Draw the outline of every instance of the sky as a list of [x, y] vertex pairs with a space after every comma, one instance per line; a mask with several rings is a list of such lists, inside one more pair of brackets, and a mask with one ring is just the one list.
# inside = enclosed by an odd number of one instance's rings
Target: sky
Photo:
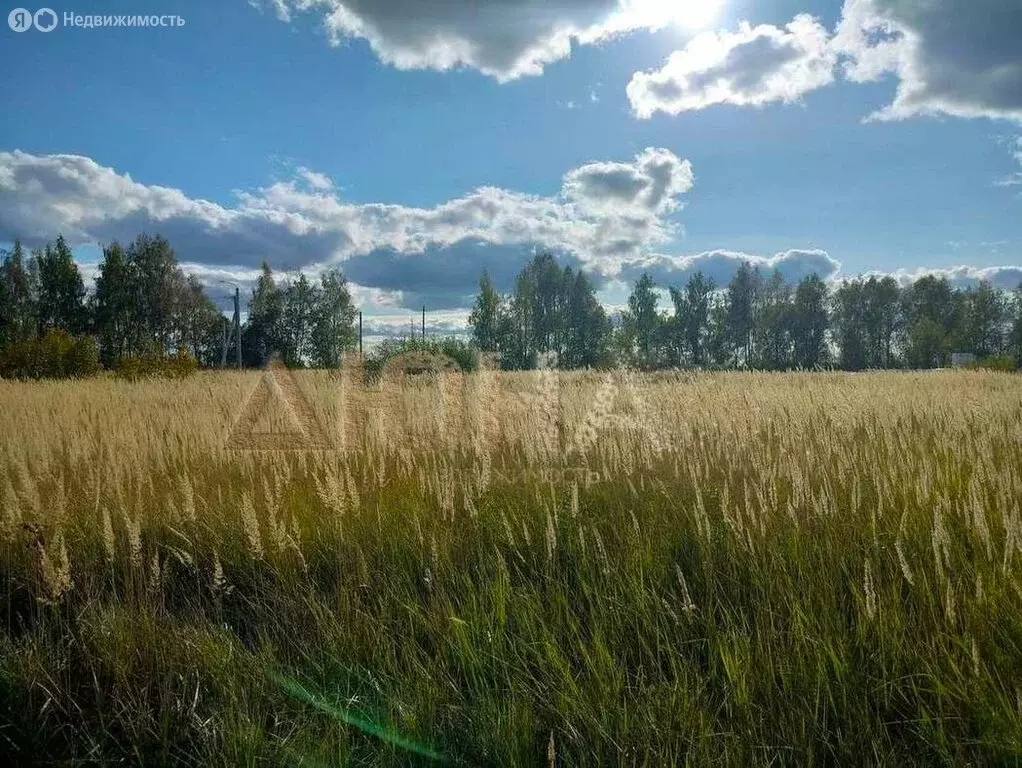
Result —
[[[341, 267], [359, 305], [379, 326], [404, 328], [424, 304], [435, 328], [462, 327], [484, 268], [504, 291], [530, 256], [543, 249], [592, 274], [608, 307], [619, 306], [640, 274], [648, 270], [661, 285], [680, 284], [699, 269], [723, 285], [743, 259], [796, 280], [812, 272], [830, 280], [885, 272], [906, 280], [927, 272], [943, 273], [962, 286], [986, 279], [1007, 290], [1022, 280], [1022, 3], [1016, 0], [329, 0], [84, 0], [54, 7], [55, 29], [19, 25], [14, 5], [0, 34], [0, 247], [19, 239], [34, 248], [63, 233], [87, 274], [93, 274], [103, 245], [145, 232], [165, 234], [184, 265], [222, 302], [230, 279], [247, 289], [264, 258], [279, 272]], [[145, 27], [116, 22], [144, 14], [155, 23]]]

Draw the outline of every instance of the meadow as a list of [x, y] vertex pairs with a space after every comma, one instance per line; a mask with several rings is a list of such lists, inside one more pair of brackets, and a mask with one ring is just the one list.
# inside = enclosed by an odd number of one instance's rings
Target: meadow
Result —
[[[47, 762], [203, 765], [513, 765], [1018, 764], [1022, 757], [1022, 379], [986, 372], [609, 374], [536, 372], [427, 375], [363, 387], [357, 373], [297, 372], [293, 377], [315, 418], [270, 396], [257, 419], [241, 416], [264, 373], [204, 372], [182, 381], [0, 382], [0, 572], [4, 578], [0, 643], [0, 750], [9, 765]], [[296, 419], [307, 427], [299, 437], [286, 435]]]

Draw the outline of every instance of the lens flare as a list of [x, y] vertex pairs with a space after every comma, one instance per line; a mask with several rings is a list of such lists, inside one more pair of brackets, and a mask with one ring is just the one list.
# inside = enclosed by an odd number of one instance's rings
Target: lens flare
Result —
[[696, 30], [712, 25], [719, 16], [724, 0], [633, 0], [626, 5], [630, 11], [636, 15], [656, 23], [673, 24], [686, 29]]

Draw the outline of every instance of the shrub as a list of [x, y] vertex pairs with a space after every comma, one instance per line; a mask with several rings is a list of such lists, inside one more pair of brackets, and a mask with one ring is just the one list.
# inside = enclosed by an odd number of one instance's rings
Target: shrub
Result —
[[185, 378], [195, 373], [199, 370], [199, 364], [197, 360], [186, 352], [183, 348], [179, 347], [173, 356], [166, 358], [166, 375], [171, 378]]
[[99, 372], [98, 347], [91, 337], [76, 338], [62, 330], [50, 330], [41, 338], [10, 341], [0, 349], [0, 378], [37, 379], [81, 378], [94, 375]]
[[177, 352], [171, 356], [155, 355], [151, 354], [122, 356], [117, 363], [116, 370], [117, 377], [125, 380], [134, 381], [147, 378], [166, 378], [183, 379], [195, 373], [199, 368], [199, 363], [182, 348], [178, 348]]
[[92, 337], [83, 337], [75, 339], [66, 359], [70, 371], [69, 375], [77, 378], [93, 376], [101, 371], [98, 345]]
[[373, 380], [378, 378], [389, 361], [399, 356], [411, 353], [423, 353], [434, 356], [450, 358], [462, 372], [472, 372], [479, 368], [479, 352], [470, 344], [455, 337], [443, 337], [445, 338], [423, 340], [419, 339], [389, 339], [382, 342], [365, 358], [365, 372], [368, 379]]
[[972, 370], [986, 370], [1004, 372], [1014, 372], [1016, 369], [1016, 361], [1011, 355], [997, 355], [977, 359], [965, 364], [963, 367]]

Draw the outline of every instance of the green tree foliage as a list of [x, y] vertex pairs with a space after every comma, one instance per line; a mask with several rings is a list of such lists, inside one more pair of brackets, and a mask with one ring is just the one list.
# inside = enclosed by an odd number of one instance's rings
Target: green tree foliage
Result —
[[354, 323], [357, 313], [351, 298], [346, 279], [340, 270], [332, 269], [322, 274], [320, 279], [319, 294], [315, 302], [312, 335], [312, 364], [318, 367], [335, 368], [340, 365], [345, 351], [353, 348], [357, 341]]
[[[778, 369], [820, 367], [833, 360], [844, 369], [945, 366], [954, 351], [970, 352], [1003, 368], [1022, 359], [1022, 286], [1012, 295], [984, 282], [969, 290], [955, 289], [945, 277], [925, 276], [903, 288], [891, 277], [846, 280], [830, 294], [822, 279], [811, 275], [792, 287], [775, 271], [766, 281], [752, 264], [742, 263], [724, 291], [696, 272], [683, 287], [667, 286], [674, 314], [659, 312], [657, 287], [647, 273], [636, 283], [625, 310], [613, 322], [599, 302], [591, 279], [583, 272], [561, 267], [550, 253], [537, 254], [520, 272], [509, 295], [501, 297], [487, 273], [480, 278], [480, 291], [469, 319], [475, 350], [497, 354], [506, 369], [534, 368], [540, 355], [553, 353], [564, 368], [603, 368], [618, 363], [646, 368], [700, 366]], [[67, 240], [60, 236], [28, 257], [20, 240], [0, 260], [0, 348], [8, 374], [29, 377], [72, 375], [61, 371], [89, 371], [94, 349], [104, 367], [115, 368], [122, 357], [165, 359], [177, 348], [203, 367], [220, 363], [226, 320], [195, 277], [185, 276], [167, 239], [143, 233], [125, 248], [115, 242], [104, 248], [93, 292], [89, 296]], [[345, 277], [338, 269], [325, 272], [316, 283], [301, 275], [278, 282], [265, 261], [250, 300], [242, 341], [245, 364], [261, 367], [275, 351], [293, 366], [336, 367], [355, 342], [355, 310]]]
[[791, 367], [793, 363], [793, 346], [795, 339], [796, 327], [795, 308], [792, 302], [792, 288], [785, 281], [779, 271], [775, 270], [772, 274], [770, 280], [761, 285], [754, 306], [753, 336], [758, 367], [770, 370], [783, 370]]
[[87, 325], [87, 315], [85, 305], [86, 290], [78, 266], [74, 261], [71, 250], [63, 236], [58, 236], [54, 245], [48, 245], [36, 256], [38, 280], [37, 309], [36, 314], [40, 332], [56, 329], [63, 330], [72, 335], [83, 333]]
[[1016, 362], [1016, 367], [1022, 368], [1022, 284], [1020, 284], [1014, 292], [1011, 298], [1010, 304], [1013, 317], [1008, 342], [1008, 353], [1013, 356]]
[[27, 379], [42, 379], [79, 378], [94, 375], [99, 371], [99, 361], [98, 350], [93, 339], [89, 337], [74, 338], [63, 329], [50, 329], [42, 337], [11, 340], [0, 347], [0, 378]]
[[[477, 349], [500, 349], [505, 368], [532, 368], [539, 353], [554, 351], [564, 368], [601, 367], [620, 364], [648, 369], [671, 367], [753, 368], [774, 370], [815, 369], [835, 364], [844, 369], [947, 366], [952, 351], [974, 352], [980, 360], [995, 360], [1001, 369], [1005, 359], [1022, 360], [1022, 286], [1010, 296], [983, 282], [971, 290], [954, 289], [946, 278], [925, 276], [903, 289], [894, 278], [873, 276], [844, 281], [832, 291], [820, 276], [808, 275], [793, 286], [776, 270], [765, 281], [754, 266], [743, 262], [725, 289], [720, 290], [700, 272], [692, 275], [684, 287], [668, 286], [673, 313], [659, 313], [657, 287], [648, 273], [637, 280], [625, 310], [611, 320], [599, 305], [587, 276], [563, 269], [560, 294], [552, 296], [549, 286], [557, 285], [549, 258], [540, 256], [519, 273], [512, 295], [501, 298], [484, 274], [470, 322]], [[592, 352], [580, 352], [593, 339]]]
[[[365, 360], [365, 373], [369, 381], [377, 380], [387, 364], [397, 358], [409, 354], [416, 362], [434, 359], [440, 363], [451, 361], [453, 370], [471, 372], [479, 369], [479, 350], [474, 345], [455, 337], [449, 337], [422, 339], [413, 336], [403, 339], [386, 339], [369, 352]], [[423, 353], [422, 357], [409, 353]], [[433, 370], [431, 366], [427, 366], [426, 370]]]
[[99, 267], [94, 294], [90, 303], [92, 329], [99, 341], [102, 361], [107, 368], [116, 368], [121, 357], [166, 356], [179, 347], [187, 349], [193, 358], [208, 366], [219, 364], [223, 324], [222, 315], [194, 276], [186, 276], [178, 265], [176, 254], [164, 238], [142, 234], [126, 248], [115, 242], [106, 247]]
[[127, 255], [122, 247], [116, 242], [104, 248], [104, 257], [100, 264], [92, 303], [93, 325], [99, 339], [103, 364], [107, 367], [114, 367], [122, 355], [129, 354], [137, 346], [136, 338], [139, 331], [136, 325], [136, 297], [133, 292], [131, 271]]
[[728, 338], [728, 314], [726, 301], [716, 301], [711, 308], [706, 343], [706, 350], [707, 362], [713, 367], [718, 369], [725, 368], [732, 364], [733, 357]]
[[895, 366], [894, 341], [902, 323], [902, 317], [899, 306], [900, 290], [895, 278], [888, 276], [883, 278], [871, 277], [865, 283], [864, 323], [868, 341], [867, 346], [867, 358], [872, 368], [889, 368]]
[[[872, 276], [867, 279], [844, 281], [834, 293], [832, 304], [832, 334], [838, 350], [838, 361], [845, 370], [877, 369], [894, 367], [897, 363], [896, 346], [899, 337], [906, 338], [906, 309], [909, 305], [896, 281], [890, 277], [879, 278]], [[922, 338], [923, 329], [917, 329], [917, 338]]]
[[356, 314], [346, 279], [339, 269], [324, 271], [318, 283], [313, 283], [303, 274], [292, 280], [276, 281], [269, 263], [264, 262], [249, 304], [249, 315], [243, 331], [243, 352], [245, 363], [250, 366], [263, 366], [273, 354], [278, 354], [288, 367], [338, 367], [345, 351], [353, 347], [357, 340], [354, 325]]
[[[714, 289], [712, 280], [707, 280], [701, 272], [696, 272], [689, 280], [685, 288], [685, 300], [681, 306], [681, 315], [682, 329], [688, 361], [697, 366], [705, 362], [706, 337], [709, 331], [710, 312]], [[672, 290], [671, 297], [678, 311], [679, 305]]]
[[592, 281], [582, 272], [560, 267], [551, 254], [538, 254], [519, 272], [510, 296], [501, 297], [487, 274], [483, 274], [480, 281], [480, 291], [469, 319], [474, 344], [480, 351], [499, 354], [502, 367], [509, 369], [530, 369], [536, 366], [539, 355], [553, 353], [561, 367], [580, 368], [599, 368], [612, 364], [612, 325], [596, 295]]
[[833, 298], [832, 325], [832, 334], [839, 351], [839, 364], [844, 370], [857, 371], [865, 369], [868, 364], [868, 336], [865, 325], [866, 313], [865, 288], [863, 282], [859, 281], [845, 281], [836, 291]]
[[612, 331], [610, 321], [598, 300], [592, 283], [583, 271], [579, 271], [573, 275], [569, 267], [565, 272], [566, 289], [567, 295], [563, 311], [563, 341], [559, 365], [566, 368], [605, 368], [611, 364], [611, 350], [610, 343]]
[[315, 318], [317, 299], [315, 287], [310, 283], [303, 273], [297, 279], [286, 284], [282, 294], [281, 337], [283, 344], [281, 352], [284, 363], [290, 367], [303, 367], [310, 361], [313, 349], [312, 335], [315, 324]]
[[902, 301], [905, 320], [904, 343], [906, 359], [909, 365], [916, 368], [933, 368], [948, 364], [951, 352], [962, 345], [963, 302], [960, 295], [954, 291], [947, 279], [927, 275], [918, 280], [903, 293]]
[[244, 361], [247, 366], [260, 366], [265, 364], [273, 353], [281, 353], [284, 343], [282, 332], [283, 308], [283, 295], [277, 285], [269, 263], [264, 261], [249, 304], [249, 314], [242, 336], [242, 345]]
[[812, 369], [823, 366], [829, 357], [827, 347], [828, 311], [827, 306], [828, 294], [826, 285], [823, 280], [816, 275], [811, 275], [802, 279], [795, 289], [793, 305], [789, 313], [789, 324], [793, 347], [793, 363], [797, 368]]
[[624, 316], [625, 335], [634, 340], [633, 352], [635, 364], [648, 369], [657, 367], [659, 359], [658, 341], [661, 337], [660, 328], [663, 321], [658, 311], [658, 297], [655, 284], [648, 273], [644, 273], [637, 282], [628, 300], [628, 310]]
[[15, 240], [12, 250], [4, 255], [0, 268], [0, 342], [5, 342], [28, 339], [36, 335], [37, 331], [36, 308], [36, 281], [20, 240]]
[[754, 360], [754, 334], [756, 323], [756, 305], [762, 281], [758, 269], [754, 269], [748, 262], [743, 261], [729, 285], [726, 293], [727, 320], [726, 324], [728, 339], [733, 355], [735, 367], [750, 367]]
[[134, 300], [134, 311], [139, 333], [135, 342], [141, 350], [163, 355], [173, 344], [175, 312], [179, 297], [183, 290], [185, 278], [177, 263], [176, 255], [164, 237], [141, 234], [128, 246], [127, 255], [131, 290]]
[[205, 367], [217, 366], [220, 362], [224, 326], [226, 319], [205, 293], [202, 285], [194, 275], [190, 275], [185, 280], [175, 306], [174, 332], [174, 343], [180, 348], [186, 349], [192, 358]]
[[967, 329], [963, 335], [967, 341], [966, 347], [980, 358], [986, 358], [998, 355], [1005, 351], [1005, 344], [1008, 327], [1009, 307], [1004, 297], [994, 289], [990, 283], [985, 281], [980, 283], [977, 289], [966, 294]]
[[182, 346], [173, 355], [149, 354], [122, 356], [118, 361], [115, 371], [117, 378], [133, 381], [151, 378], [164, 378], [179, 379], [189, 377], [200, 369], [199, 361], [192, 357]]
[[537, 352], [555, 351], [560, 353], [564, 316], [563, 310], [566, 299], [566, 293], [564, 273], [551, 254], [545, 253], [536, 256], [526, 268], [531, 272], [534, 291], [533, 296], [533, 315], [534, 345]]
[[479, 286], [479, 292], [469, 319], [469, 324], [472, 329], [473, 342], [479, 350], [492, 353], [500, 351], [502, 316], [502, 301], [488, 273], [484, 271], [481, 276]]

